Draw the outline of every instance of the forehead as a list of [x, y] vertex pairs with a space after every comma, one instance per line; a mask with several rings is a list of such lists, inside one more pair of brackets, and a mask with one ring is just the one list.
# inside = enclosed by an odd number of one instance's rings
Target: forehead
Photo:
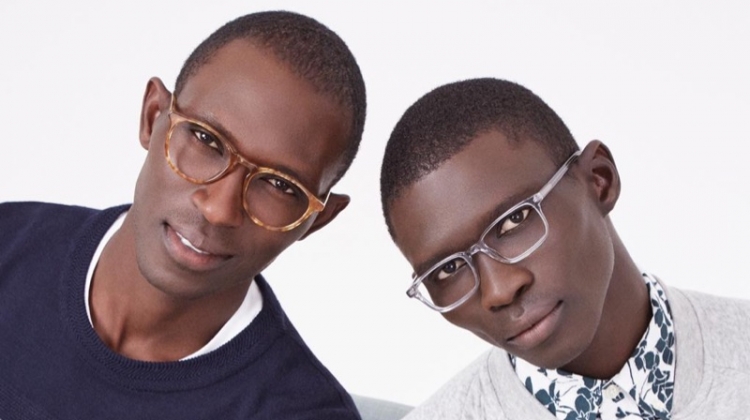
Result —
[[178, 98], [178, 107], [182, 112], [211, 124], [232, 141], [242, 155], [254, 163], [290, 172], [315, 192], [322, 193], [329, 187], [337, 172], [341, 158], [347, 146], [350, 121], [350, 113], [328, 96], [316, 92], [312, 84], [296, 75], [269, 51], [244, 40], [235, 40], [222, 47], [188, 79]]
[[414, 268], [428, 261], [465, 249], [478, 240], [480, 235], [497, 211], [508, 208], [539, 190], [557, 168], [542, 147], [537, 142], [525, 139], [511, 143], [505, 135], [497, 131], [490, 131], [479, 135], [466, 147], [435, 170], [404, 190], [390, 206], [390, 217], [393, 228], [395, 242]]

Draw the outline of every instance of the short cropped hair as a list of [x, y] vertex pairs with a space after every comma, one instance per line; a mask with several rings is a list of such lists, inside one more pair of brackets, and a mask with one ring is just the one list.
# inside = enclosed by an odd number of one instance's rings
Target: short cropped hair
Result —
[[381, 170], [381, 200], [386, 223], [392, 238], [394, 234], [388, 208], [404, 190], [435, 170], [443, 163], [465, 148], [477, 136], [491, 130], [497, 130], [516, 143], [528, 138], [541, 144], [556, 164], [561, 164], [579, 148], [570, 131], [556, 113], [534, 93], [519, 84], [499, 79], [484, 78], [461, 81], [441, 86], [429, 92], [408, 108], [395, 127], [387, 144]]
[[175, 86], [175, 95], [179, 94], [185, 86], [189, 78], [211, 59], [220, 48], [237, 39], [243, 39], [269, 51], [295, 74], [310, 83], [317, 92], [330, 97], [352, 114], [347, 148], [344, 153], [340, 168], [334, 180], [333, 185], [342, 177], [356, 156], [362, 136], [366, 112], [366, 99], [365, 84], [356, 60], [342, 39], [327, 27], [312, 18], [288, 11], [269, 11], [245, 15], [227, 23], [213, 33], [192, 52], [184, 64], [177, 78]]

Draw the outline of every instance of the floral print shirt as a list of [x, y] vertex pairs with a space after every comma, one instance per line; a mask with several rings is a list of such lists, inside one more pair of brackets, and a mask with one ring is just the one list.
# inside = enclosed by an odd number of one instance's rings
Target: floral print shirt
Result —
[[561, 369], [549, 369], [539, 368], [511, 354], [510, 359], [516, 373], [530, 393], [556, 417], [563, 420], [658, 419], [670, 419], [674, 386], [675, 352], [674, 330], [671, 312], [664, 290], [653, 277], [644, 274], [652, 308], [652, 318], [644, 335], [633, 353], [618, 374], [608, 380], [593, 379], [567, 372]]

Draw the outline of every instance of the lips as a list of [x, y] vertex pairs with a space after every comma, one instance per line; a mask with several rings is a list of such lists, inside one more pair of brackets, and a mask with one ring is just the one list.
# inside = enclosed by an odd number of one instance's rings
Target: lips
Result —
[[534, 310], [521, 322], [521, 326], [512, 334], [506, 338], [506, 342], [513, 347], [528, 349], [536, 346], [540, 344], [550, 337], [555, 330], [561, 316], [563, 301], [558, 301], [553, 305], [545, 306]]
[[175, 231], [175, 233], [179, 238], [182, 243], [182, 244], [191, 249], [197, 253], [204, 255], [212, 255], [212, 253], [202, 250], [193, 245], [193, 244], [182, 235], [179, 232]]
[[[184, 268], [194, 271], [206, 271], [216, 268], [232, 256], [228, 254], [216, 251], [213, 247], [205, 245], [205, 240], [199, 241], [195, 239], [197, 235], [191, 235], [184, 233], [186, 230], [179, 231], [168, 224], [165, 224], [165, 245], [169, 254], [176, 263]], [[194, 238], [192, 242], [189, 237]]]

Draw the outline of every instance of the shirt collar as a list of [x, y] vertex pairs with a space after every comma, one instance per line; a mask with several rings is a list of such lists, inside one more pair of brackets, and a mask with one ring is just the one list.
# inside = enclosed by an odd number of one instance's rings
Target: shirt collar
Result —
[[652, 316], [644, 335], [628, 360], [613, 378], [606, 380], [592, 379], [558, 369], [546, 369], [537, 367], [510, 354], [510, 360], [518, 377], [535, 398], [559, 419], [669, 419], [671, 411], [674, 386], [675, 350], [674, 328], [671, 311], [663, 287], [651, 276], [645, 273], [643, 277], [649, 292]]

